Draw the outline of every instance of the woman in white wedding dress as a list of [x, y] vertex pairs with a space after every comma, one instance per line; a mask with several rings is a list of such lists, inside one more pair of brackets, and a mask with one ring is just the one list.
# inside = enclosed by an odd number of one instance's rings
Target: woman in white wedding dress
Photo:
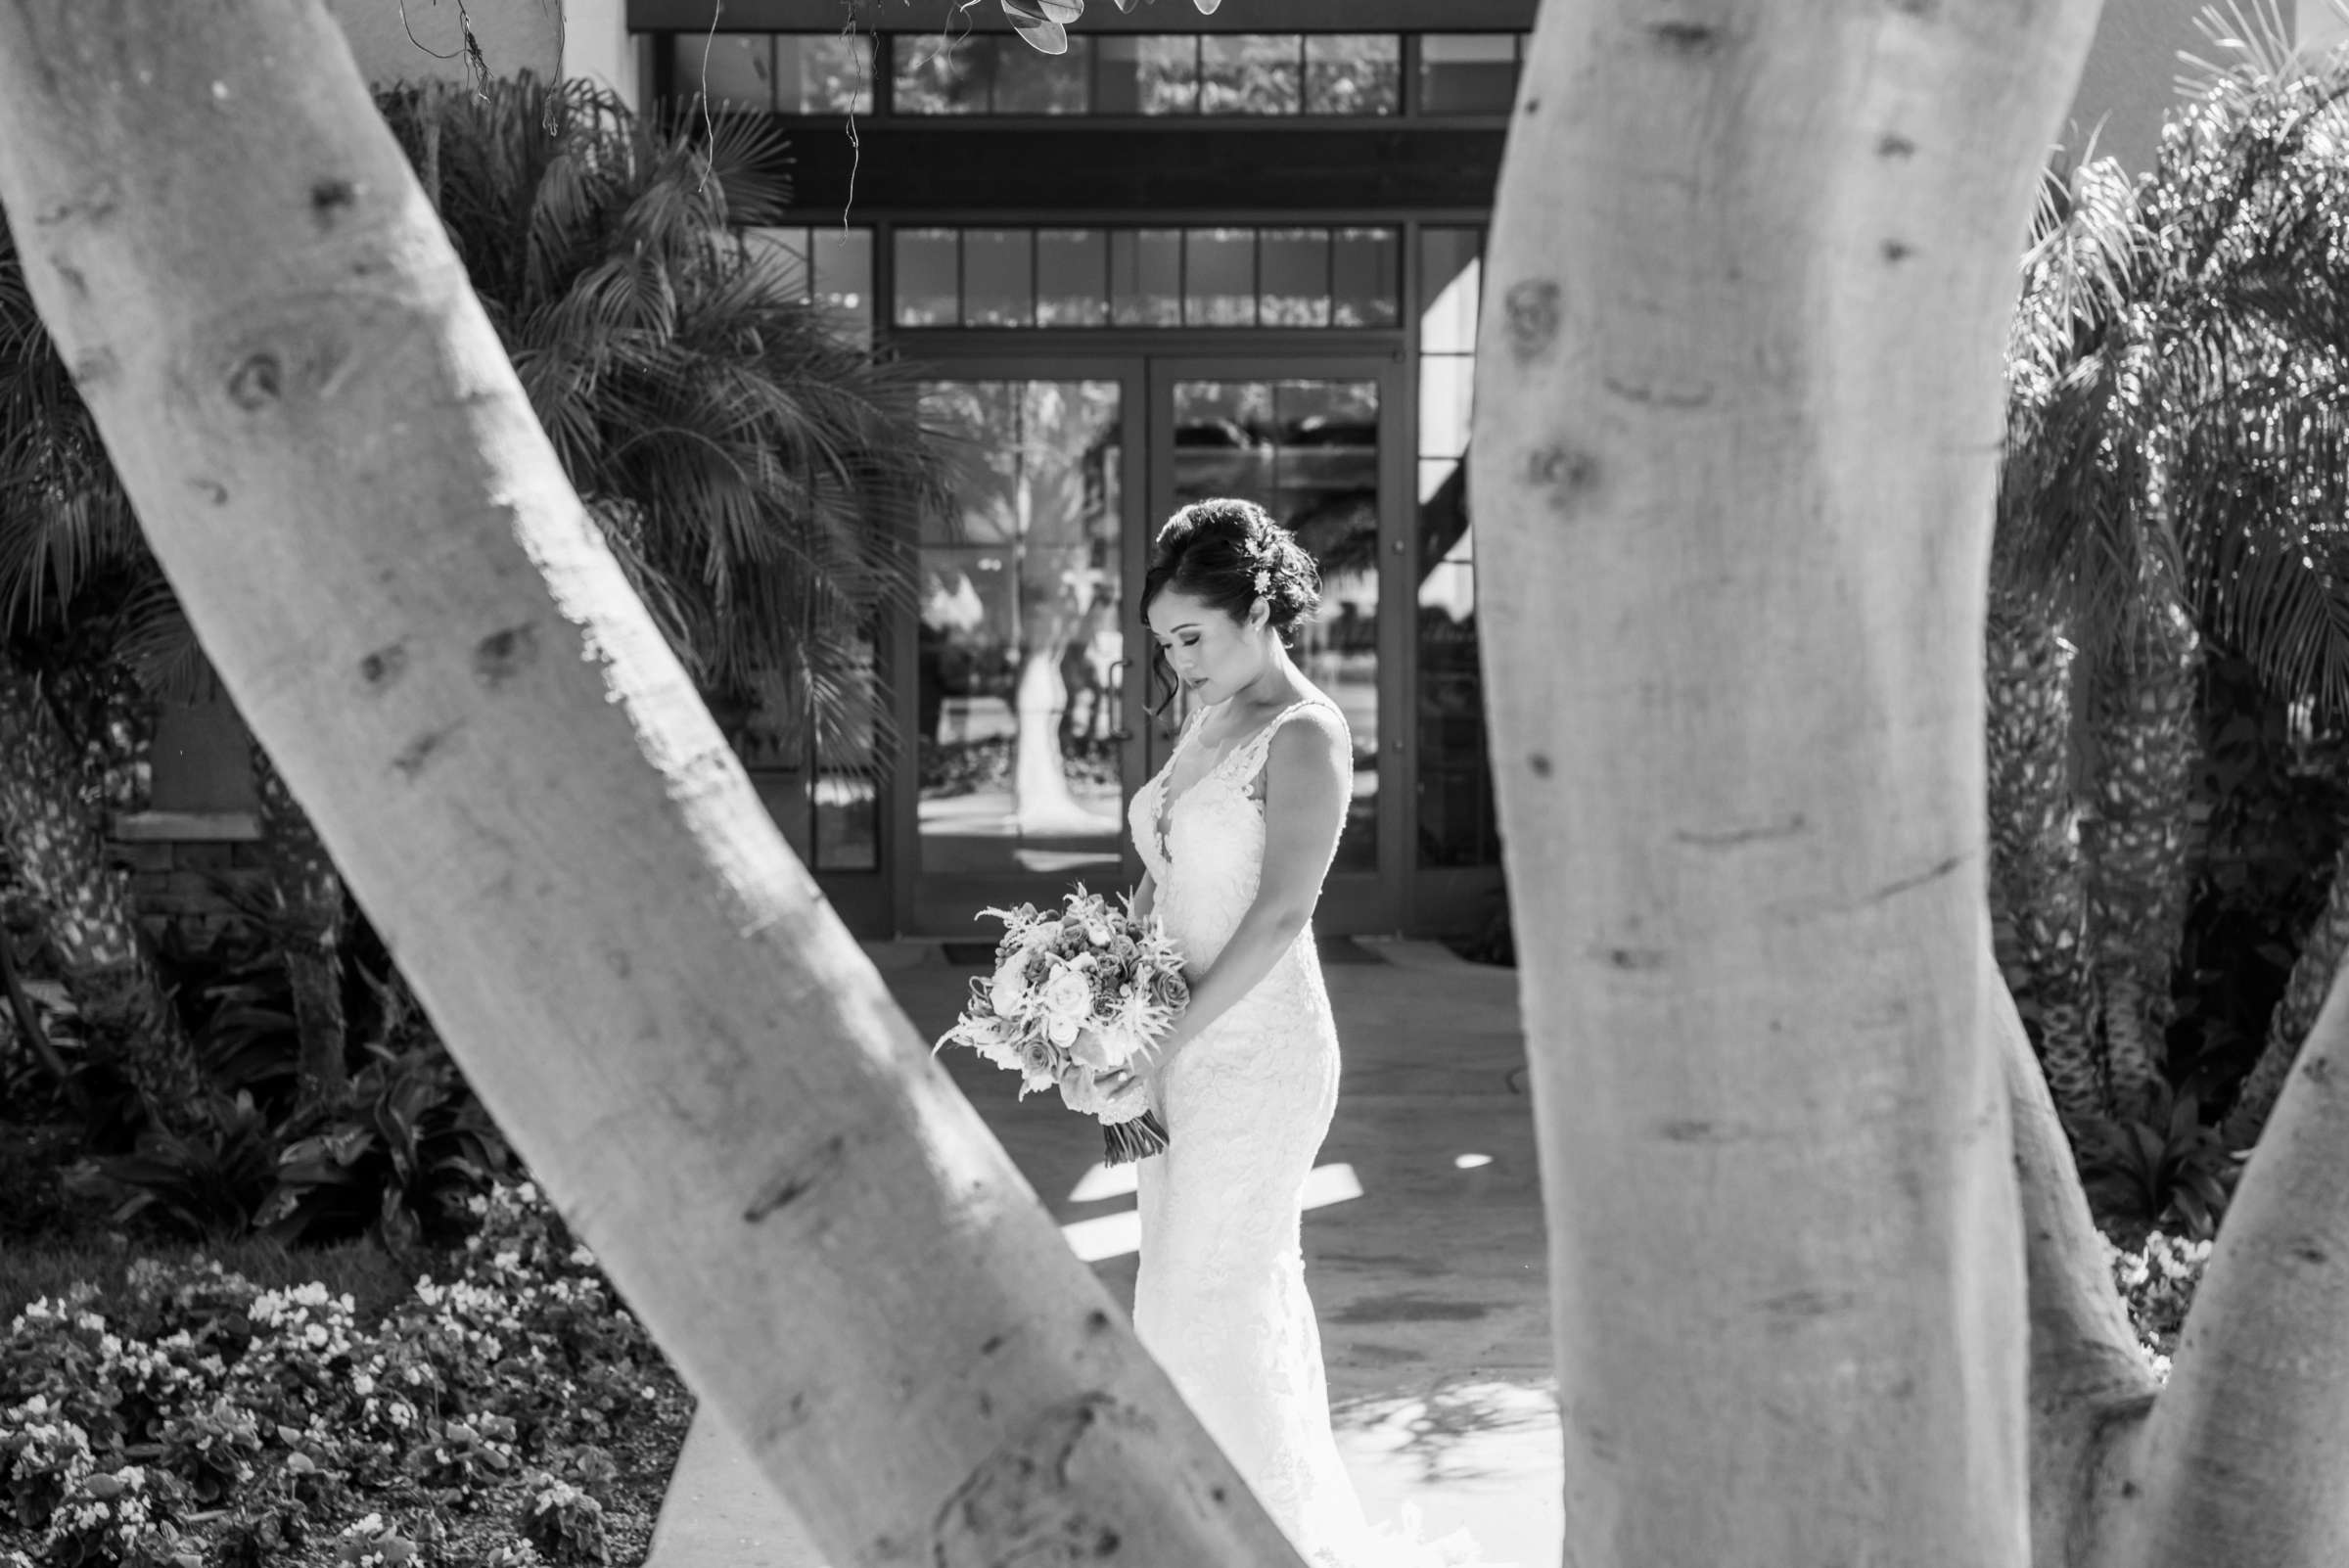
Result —
[[1339, 1082], [1339, 1045], [1310, 923], [1346, 816], [1353, 776], [1351, 742], [1341, 712], [1296, 669], [1284, 639], [1318, 605], [1317, 571], [1291, 534], [1251, 502], [1218, 499], [1183, 508], [1159, 533], [1142, 595], [1143, 619], [1193, 709], [1167, 765], [1132, 798], [1128, 820], [1146, 869], [1135, 907], [1157, 915], [1186, 957], [1191, 1002], [1142, 1077], [1120, 1085], [1122, 1096], [1146, 1094], [1169, 1132], [1170, 1147], [1139, 1166], [1140, 1254], [1132, 1321], [1140, 1338], [1303, 1555], [1317, 1568], [1350, 1568], [1436, 1560], [1436, 1552], [1370, 1530], [1333, 1441], [1320, 1340], [1304, 1280], [1300, 1244], [1303, 1188], [1332, 1118]]

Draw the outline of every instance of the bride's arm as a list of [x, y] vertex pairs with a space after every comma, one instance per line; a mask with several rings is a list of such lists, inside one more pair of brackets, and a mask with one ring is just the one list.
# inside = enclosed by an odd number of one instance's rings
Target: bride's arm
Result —
[[1155, 906], [1155, 885], [1151, 875], [1146, 869], [1131, 899], [1131, 909], [1135, 920], [1147, 922]]
[[1195, 1037], [1262, 983], [1311, 920], [1333, 856], [1345, 811], [1351, 763], [1336, 724], [1313, 710], [1278, 729], [1269, 743], [1266, 773], [1266, 848], [1257, 896], [1207, 974], [1193, 977], [1190, 1004], [1159, 1045], [1152, 1066], [1161, 1067]]

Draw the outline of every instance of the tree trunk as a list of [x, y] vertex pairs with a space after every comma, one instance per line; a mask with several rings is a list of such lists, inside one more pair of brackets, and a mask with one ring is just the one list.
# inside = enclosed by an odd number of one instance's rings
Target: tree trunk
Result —
[[23, 0], [0, 9], [0, 195], [19, 230], [35, 298], [76, 372], [159, 558], [229, 691], [292, 787], [484, 1101], [696, 1390], [721, 1413], [839, 1565], [1107, 1559], [1171, 1568], [1297, 1560], [909, 1025], [781, 838], [578, 501], [334, 24], [313, 0]]
[[2133, 1505], [2114, 1534], [2113, 1563], [2139, 1568], [2327, 1568], [2349, 1560], [2349, 990], [2336, 979], [2234, 1196], [2182, 1333], [2172, 1372], [2145, 1432]]
[[181, 1027], [137, 924], [127, 875], [108, 862], [100, 830], [91, 822], [79, 791], [80, 763], [33, 677], [0, 650], [0, 826], [24, 881], [43, 910], [50, 945], [87, 1035], [103, 1049], [116, 1054], [151, 1117], [164, 1127], [185, 1128], [201, 1103], [201, 1077], [194, 1049]]
[[299, 1039], [299, 1093], [301, 1104], [316, 1105], [339, 1099], [347, 1087], [346, 1030], [343, 1001], [341, 951], [345, 891], [342, 877], [310, 820], [257, 740], [251, 748], [262, 848], [276, 906], [276, 934], [288, 974]]
[[1992, 905], [2007, 917], [2040, 1011], [2039, 1055], [2055, 1104], [2072, 1126], [2108, 1113], [2093, 1037], [2093, 973], [2087, 957], [2085, 886], [2071, 785], [2070, 654], [2046, 615], [2026, 606], [1994, 604], [1987, 622], [1986, 744]]
[[2096, 811], [2082, 826], [2082, 850], [2088, 872], [2090, 950], [2102, 1009], [2107, 1085], [2113, 1114], [2126, 1118], [2145, 1115], [2153, 1088], [2166, 1073], [2165, 1032], [2174, 1011], [2170, 979], [2183, 937], [2190, 872], [2189, 815], [2193, 778], [2200, 755], [2194, 704], [2201, 658], [2199, 640], [2183, 609], [2168, 601], [2145, 607], [2140, 626], [2116, 657], [2102, 661], [2091, 686], [2091, 723], [2096, 757]]
[[2262, 1052], [2238, 1090], [2237, 1097], [2223, 1126], [2223, 1136], [2230, 1150], [2248, 1149], [2256, 1143], [2296, 1058], [2349, 952], [2349, 842], [2336, 854], [2326, 902], [2302, 943], [2281, 998], [2272, 1012]]
[[1887, 1562], [1975, 1568], [2027, 1561], [2024, 1251], [2004, 1087], [1983, 1040], [1983, 593], [2004, 399], [2001, 355], [2032, 189], [2094, 29], [2095, 3], [1950, 7], [1859, 0], [1617, 1], [1543, 8], [1510, 138], [1489, 254], [1472, 457], [1486, 674], [1549, 1222], [1570, 1561], [1579, 1567]]

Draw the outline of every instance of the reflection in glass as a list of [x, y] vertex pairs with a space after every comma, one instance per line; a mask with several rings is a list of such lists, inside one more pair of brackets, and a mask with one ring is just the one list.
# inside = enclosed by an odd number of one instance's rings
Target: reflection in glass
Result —
[[874, 237], [872, 229], [828, 226], [812, 230], [812, 297], [848, 336], [866, 343], [870, 341], [873, 318], [872, 285]]
[[1393, 228], [1348, 228], [1335, 231], [1331, 264], [1332, 325], [1338, 327], [1392, 327], [1399, 321], [1399, 239]]
[[1330, 235], [1327, 229], [1265, 230], [1259, 234], [1260, 316], [1262, 326], [1329, 326]]
[[952, 229], [900, 229], [896, 232], [894, 250], [895, 321], [899, 327], [953, 326], [959, 321], [960, 298], [958, 232]]
[[1296, 34], [1208, 34], [1201, 38], [1199, 112], [1208, 115], [1293, 115], [1299, 112], [1302, 99], [1302, 37]]
[[1419, 443], [1421, 457], [1457, 458], [1466, 453], [1469, 437], [1474, 360], [1472, 355], [1424, 355], [1420, 364]]
[[673, 77], [679, 95], [706, 94], [712, 106], [766, 113], [774, 108], [772, 35], [764, 33], [680, 33], [671, 35]]
[[920, 759], [918, 868], [925, 873], [1117, 874], [1123, 830], [1117, 680], [1124, 641], [1120, 618], [1120, 388], [1116, 382], [936, 382], [923, 388], [924, 422], [960, 438], [949, 453], [951, 507], [926, 522], [919, 553], [917, 746]]
[[1351, 872], [1375, 870], [1379, 721], [1377, 647], [1378, 582], [1378, 385], [1373, 381], [1300, 380], [1176, 383], [1174, 389], [1174, 503], [1230, 495], [1257, 501], [1292, 530], [1321, 569], [1323, 605], [1314, 620], [1298, 627], [1292, 651], [1305, 674], [1339, 704], [1353, 732], [1356, 771], [1355, 794], [1335, 865]]
[[1048, 115], [1082, 114], [1089, 108], [1092, 37], [1074, 33], [1068, 37], [1065, 52], [1057, 56], [1040, 54], [1015, 38], [999, 38], [990, 111], [999, 115]]
[[1184, 230], [1183, 266], [1184, 323], [1191, 326], [1253, 326], [1256, 322], [1255, 230], [1243, 228], [1212, 228]]
[[1394, 34], [1308, 34], [1305, 40], [1305, 85], [1304, 112], [1309, 115], [1391, 115], [1400, 113], [1401, 38]]
[[944, 41], [933, 33], [918, 36], [898, 35], [892, 44], [895, 67], [892, 103], [896, 113], [911, 115], [986, 114], [996, 53], [993, 37], [982, 34]]
[[966, 229], [962, 233], [962, 323], [974, 327], [1027, 326], [1033, 324], [1035, 284], [1032, 231], [1026, 230]]
[[775, 35], [776, 65], [776, 111], [785, 114], [871, 114], [873, 105], [873, 39], [868, 33], [855, 35], [784, 33]]
[[1197, 108], [1199, 68], [1198, 38], [1179, 35], [1102, 35], [1095, 40], [1098, 62], [1094, 104], [1097, 113], [1115, 115], [1163, 115], [1194, 113]]
[[1181, 324], [1182, 231], [1174, 229], [1115, 230], [1110, 235], [1110, 268], [1113, 322], [1121, 326], [1174, 327]]
[[1040, 229], [1036, 234], [1036, 320], [1040, 327], [1097, 327], [1107, 322], [1107, 235], [1099, 229]]
[[1428, 227], [1420, 229], [1417, 292], [1421, 320], [1421, 348], [1425, 352], [1469, 353], [1475, 349], [1483, 231], [1475, 227]]
[[1416, 108], [1422, 115], [1507, 115], [1514, 104], [1518, 69], [1519, 35], [1511, 33], [1429, 33], [1420, 37]]
[[1497, 865], [1500, 851], [1482, 703], [1476, 623], [1473, 534], [1466, 491], [1466, 467], [1483, 231], [1464, 227], [1422, 229], [1417, 285], [1422, 353], [1419, 363], [1421, 416], [1417, 466], [1416, 588], [1417, 693], [1415, 781], [1419, 863], [1428, 866]]

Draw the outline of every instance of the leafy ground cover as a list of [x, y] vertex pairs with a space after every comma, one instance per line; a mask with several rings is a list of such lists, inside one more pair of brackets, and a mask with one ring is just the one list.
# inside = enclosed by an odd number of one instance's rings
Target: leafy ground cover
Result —
[[0, 1563], [12, 1568], [212, 1568], [640, 1563], [692, 1412], [691, 1400], [647, 1336], [534, 1187], [501, 1184], [477, 1203], [475, 1234], [411, 1280], [372, 1244], [292, 1253], [263, 1241], [166, 1256], [105, 1245], [11, 1253], [0, 1271]]

